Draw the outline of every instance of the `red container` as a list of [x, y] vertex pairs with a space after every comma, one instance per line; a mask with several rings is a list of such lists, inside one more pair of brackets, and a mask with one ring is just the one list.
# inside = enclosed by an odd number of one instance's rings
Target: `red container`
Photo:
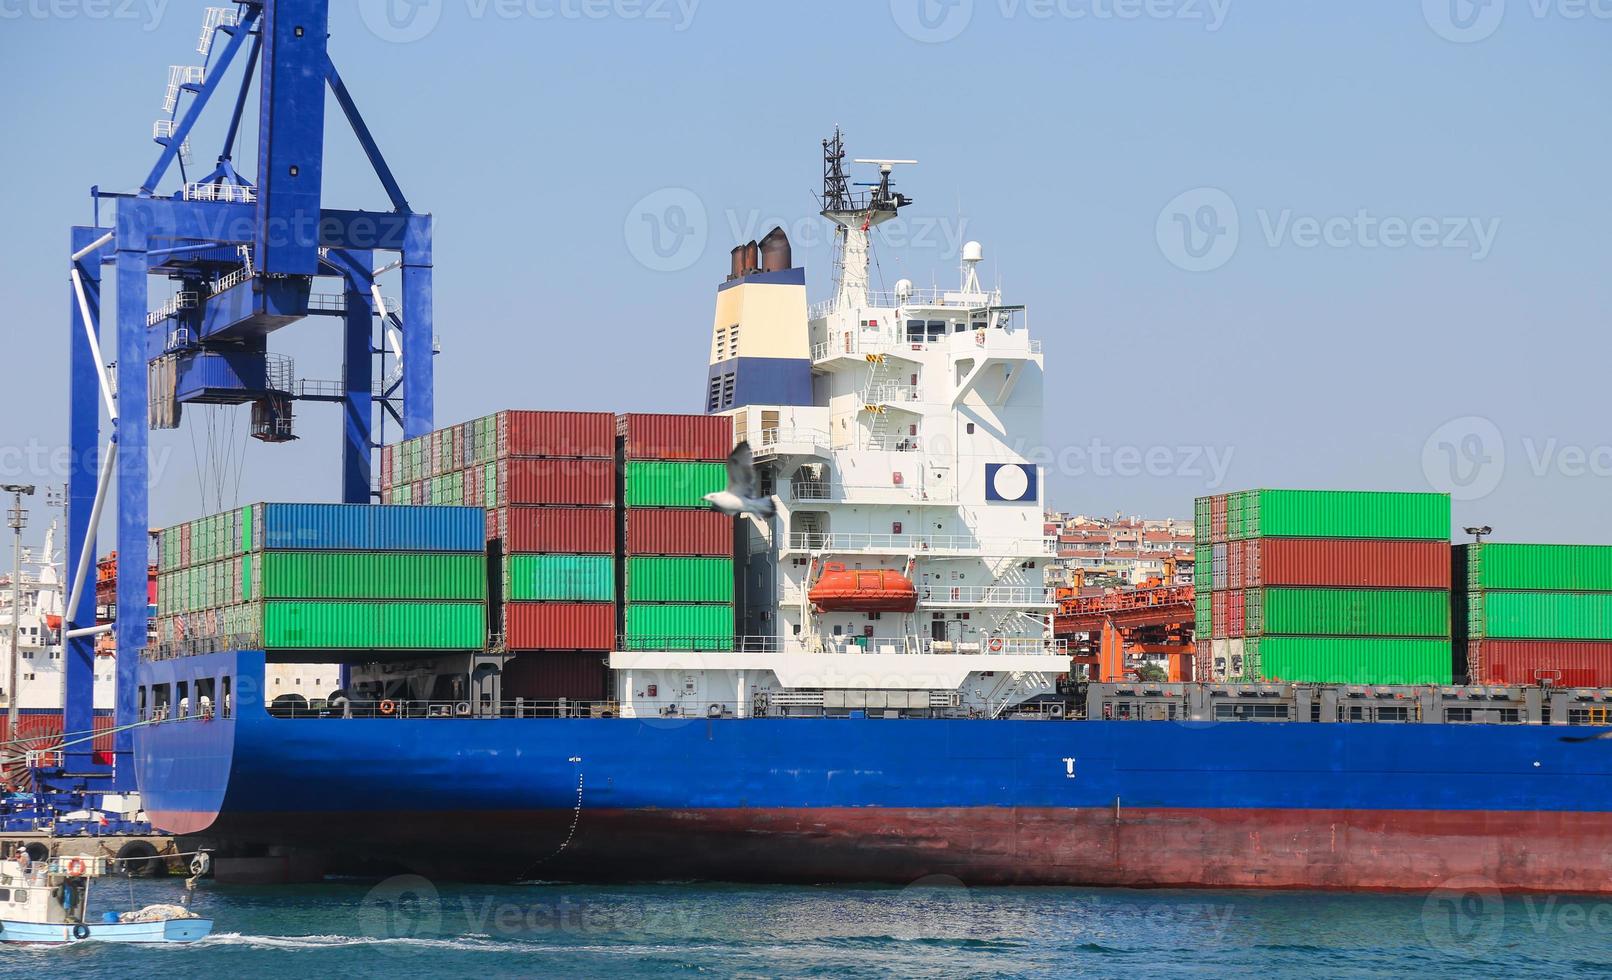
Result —
[[1501, 685], [1534, 685], [1546, 680], [1557, 687], [1612, 687], [1612, 642], [1579, 641], [1501, 640], [1472, 640], [1467, 643], [1467, 668], [1473, 683]]
[[602, 701], [611, 699], [609, 670], [603, 654], [596, 652], [544, 651], [518, 654], [505, 663], [502, 673], [502, 695], [505, 700], [516, 698], [539, 701], [555, 701], [562, 698], [572, 701]]
[[498, 501], [506, 505], [533, 504], [561, 504], [599, 506], [613, 506], [615, 498], [615, 469], [613, 461], [594, 459], [517, 459], [502, 460], [498, 465], [499, 485]]
[[628, 508], [625, 513], [625, 550], [628, 555], [702, 556], [728, 557], [734, 554], [734, 522], [732, 518], [714, 511], [686, 509], [662, 509]]
[[1450, 589], [1452, 550], [1449, 541], [1409, 541], [1264, 538], [1249, 540], [1244, 562], [1246, 587], [1283, 586]]
[[723, 416], [660, 414], [624, 414], [617, 419], [617, 435], [621, 437], [624, 459], [700, 460], [709, 461], [725, 460], [735, 444], [732, 417]]
[[1210, 506], [1210, 537], [1211, 543], [1219, 543], [1226, 542], [1228, 538], [1227, 501], [1227, 495], [1222, 494], [1211, 497]]
[[503, 606], [505, 647], [510, 650], [611, 650], [615, 644], [616, 607], [613, 603], [511, 602]]
[[1245, 541], [1232, 541], [1227, 543], [1227, 588], [1232, 589], [1244, 589], [1245, 575], [1245, 545], [1249, 543]]
[[1224, 639], [1228, 637], [1227, 629], [1228, 623], [1228, 591], [1215, 591], [1211, 595], [1212, 639]]
[[517, 456], [613, 459], [615, 454], [616, 419], [613, 413], [509, 410], [498, 414], [498, 442], [497, 451], [499, 456]]
[[501, 539], [504, 554], [563, 553], [588, 554], [614, 554], [616, 542], [616, 521], [613, 507], [514, 507], [494, 509], [487, 512], [488, 540]]
[[1237, 638], [1244, 636], [1245, 630], [1246, 602], [1246, 593], [1240, 589], [1232, 591], [1227, 594], [1226, 607], [1227, 623], [1225, 631], [1228, 637]]
[[395, 445], [390, 444], [381, 446], [380, 461], [380, 487], [384, 491], [390, 488], [392, 484], [394, 469]]

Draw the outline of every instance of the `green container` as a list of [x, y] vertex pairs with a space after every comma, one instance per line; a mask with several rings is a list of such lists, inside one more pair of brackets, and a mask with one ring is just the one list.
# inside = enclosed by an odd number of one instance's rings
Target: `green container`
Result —
[[703, 499], [706, 494], [725, 490], [727, 481], [725, 463], [675, 461], [629, 460], [623, 467], [625, 505], [629, 507], [678, 507], [703, 508], [710, 505]]
[[261, 642], [266, 649], [321, 649], [468, 650], [484, 648], [486, 637], [485, 607], [483, 603], [292, 601], [268, 601], [258, 607]]
[[1200, 497], [1195, 499], [1194, 522], [1194, 540], [1197, 545], [1207, 545], [1211, 543], [1211, 497]]
[[1392, 685], [1451, 684], [1453, 680], [1452, 646], [1448, 640], [1416, 638], [1266, 636], [1255, 641], [1255, 651], [1249, 652], [1245, 644], [1245, 661], [1262, 679], [1289, 682], [1365, 685]]
[[715, 651], [732, 650], [734, 642], [734, 606], [730, 604], [631, 604], [625, 607], [626, 647], [630, 650], [666, 650]]
[[1195, 610], [1195, 636], [1202, 638], [1208, 638], [1212, 636], [1212, 626], [1211, 613], [1212, 607], [1210, 591], [1206, 588], [1195, 592], [1194, 606]]
[[509, 601], [545, 600], [558, 601], [615, 601], [615, 570], [613, 557], [606, 555], [552, 555], [512, 555], [505, 558], [504, 581], [504, 598]]
[[1448, 640], [1451, 632], [1450, 593], [1440, 590], [1393, 590], [1273, 587], [1246, 590], [1244, 631], [1247, 636], [1295, 635], [1407, 637], [1434, 637]]
[[1612, 592], [1612, 546], [1495, 543], [1483, 543], [1457, 546], [1455, 552], [1457, 586], [1464, 582], [1469, 590], [1530, 590], [1572, 592]]
[[734, 602], [734, 561], [730, 558], [702, 557], [632, 557], [627, 559], [625, 597], [628, 602], [729, 603]]
[[476, 554], [440, 553], [271, 551], [255, 556], [252, 563], [262, 598], [457, 600], [485, 600], [487, 586], [484, 556]]
[[1467, 633], [1470, 638], [1582, 640], [1612, 640], [1612, 593], [1481, 591], [1465, 594], [1464, 601]]
[[[1299, 537], [1428, 540], [1449, 540], [1451, 527], [1451, 508], [1449, 495], [1432, 493], [1265, 489], [1232, 496], [1227, 513], [1231, 522], [1231, 507], [1238, 507], [1235, 525], [1242, 533], [1231, 532], [1230, 537]], [[1236, 496], [1244, 496], [1239, 506]]]

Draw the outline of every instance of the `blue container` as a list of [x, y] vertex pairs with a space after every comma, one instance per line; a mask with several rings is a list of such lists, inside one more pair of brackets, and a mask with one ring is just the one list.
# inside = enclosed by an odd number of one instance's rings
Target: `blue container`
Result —
[[176, 367], [175, 380], [175, 397], [182, 402], [240, 403], [259, 397], [267, 390], [266, 361], [263, 353], [231, 353], [199, 352], [180, 356]]
[[262, 546], [267, 549], [439, 552], [483, 552], [486, 544], [485, 513], [480, 507], [266, 503], [257, 506]]

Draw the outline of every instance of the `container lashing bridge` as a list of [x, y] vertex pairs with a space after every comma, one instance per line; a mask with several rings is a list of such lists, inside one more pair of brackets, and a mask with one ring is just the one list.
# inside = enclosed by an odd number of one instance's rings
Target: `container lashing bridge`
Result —
[[[161, 117], [152, 128], [158, 159], [133, 193], [91, 189], [95, 223], [71, 228], [69, 374], [68, 602], [64, 614], [65, 732], [91, 729], [95, 636], [114, 629], [118, 661], [114, 764], [93, 755], [88, 741], [67, 745], [58, 765], [41, 774], [43, 785], [107, 792], [134, 789], [130, 757], [136, 709], [136, 667], [148, 630], [149, 429], [178, 427], [186, 405], [252, 405], [252, 435], [270, 443], [293, 438], [292, 404], [300, 399], [341, 405], [341, 500], [369, 503], [376, 436], [392, 417], [406, 439], [433, 429], [432, 218], [412, 210], [328, 52], [329, 0], [245, 0], [206, 10], [198, 50], [205, 63], [171, 68]], [[326, 208], [322, 195], [327, 88], [356, 137], [392, 206], [387, 212]], [[344, 362], [339, 382], [299, 382], [286, 359], [267, 350], [270, 335], [311, 315], [342, 321]], [[96, 627], [93, 598], [98, 526], [107, 500], [116, 499], [116, 622]], [[190, 143], [199, 119], [216, 102], [229, 116], [213, 170], [194, 178], [189, 171]], [[236, 145], [254, 88], [258, 110], [255, 172], [249, 177], [236, 168]], [[400, 269], [401, 302], [382, 297], [377, 277]], [[171, 298], [155, 301], [148, 286], [152, 276], [170, 280]], [[102, 311], [102, 287], [115, 283], [115, 308]], [[321, 278], [340, 281], [335, 295], [314, 290]], [[159, 190], [177, 168], [179, 189]]]

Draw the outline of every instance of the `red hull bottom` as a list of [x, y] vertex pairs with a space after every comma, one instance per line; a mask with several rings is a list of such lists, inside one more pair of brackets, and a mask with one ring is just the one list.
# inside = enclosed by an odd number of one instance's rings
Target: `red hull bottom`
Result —
[[[1612, 814], [1584, 812], [981, 808], [866, 808], [547, 811], [538, 812], [229, 814], [201, 834], [222, 843], [323, 852], [335, 869], [350, 858], [446, 879], [548, 879], [638, 881], [693, 879], [780, 882], [909, 882], [937, 874], [970, 884], [1303, 889], [1428, 890], [1452, 884], [1505, 890], [1612, 894]], [[158, 826], [196, 826], [196, 814], [152, 814]]]

